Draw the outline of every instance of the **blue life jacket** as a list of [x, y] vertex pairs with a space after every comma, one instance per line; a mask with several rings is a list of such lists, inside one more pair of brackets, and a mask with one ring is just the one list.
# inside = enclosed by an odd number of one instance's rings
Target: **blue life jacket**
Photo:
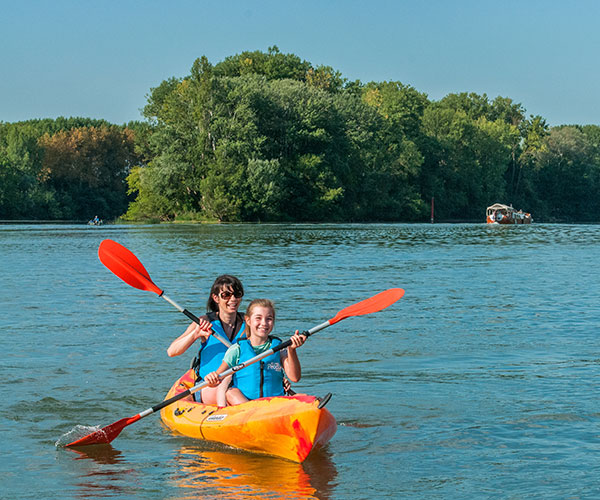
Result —
[[[278, 351], [263, 359], [236, 372], [233, 377], [233, 386], [236, 387], [250, 400], [263, 397], [284, 396], [283, 384], [284, 370], [281, 364], [281, 353]], [[237, 341], [240, 346], [240, 358], [239, 363], [245, 362], [257, 355], [248, 339], [241, 339]], [[276, 337], [268, 336], [272, 341], [271, 349], [282, 342]]]
[[[209, 373], [217, 370], [221, 364], [225, 353], [228, 347], [225, 345], [212, 334], [206, 341], [202, 343], [197, 356], [194, 361], [193, 366], [195, 370], [197, 380], [203, 380], [204, 376]], [[226, 339], [229, 339], [216, 313], [211, 312], [206, 315], [213, 326], [214, 331]], [[239, 331], [234, 337], [233, 342], [234, 342], [245, 336], [245, 323], [242, 315], [239, 312], [236, 321], [236, 326], [238, 321], [242, 321], [242, 326]]]

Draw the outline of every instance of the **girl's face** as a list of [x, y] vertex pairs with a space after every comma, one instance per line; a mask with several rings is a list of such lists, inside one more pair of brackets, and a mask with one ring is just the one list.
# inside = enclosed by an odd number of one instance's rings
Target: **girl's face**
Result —
[[219, 294], [215, 295], [213, 293], [213, 299], [218, 306], [220, 311], [226, 311], [232, 313], [236, 313], [240, 305], [242, 299], [242, 295], [238, 293], [234, 293], [233, 288], [229, 285], [224, 285], [220, 290]]
[[267, 336], [272, 332], [274, 325], [274, 315], [273, 310], [269, 307], [257, 306], [252, 309], [250, 316], [246, 316], [246, 321], [253, 337], [266, 340]]

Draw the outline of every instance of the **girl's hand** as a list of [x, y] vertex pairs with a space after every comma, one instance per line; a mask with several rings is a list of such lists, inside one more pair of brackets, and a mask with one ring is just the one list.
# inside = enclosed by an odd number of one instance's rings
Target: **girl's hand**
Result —
[[302, 345], [306, 341], [307, 337], [303, 335], [299, 334], [298, 330], [297, 329], [295, 333], [290, 339], [292, 343], [293, 344], [287, 348], [290, 349], [294, 350]]
[[208, 384], [210, 387], [214, 387], [218, 386], [221, 380], [220, 380], [219, 376], [216, 371], [207, 374], [204, 378], [204, 379]]

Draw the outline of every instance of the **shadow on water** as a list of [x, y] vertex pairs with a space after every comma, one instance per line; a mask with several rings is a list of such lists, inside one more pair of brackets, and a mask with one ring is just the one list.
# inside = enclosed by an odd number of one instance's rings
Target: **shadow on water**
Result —
[[249, 500], [258, 498], [277, 499], [313, 499], [326, 500], [331, 498], [337, 471], [326, 448], [314, 451], [303, 464], [296, 463], [278, 458], [233, 451], [210, 450], [194, 446], [182, 447], [174, 460], [177, 462], [177, 471], [173, 480], [176, 486], [189, 492], [180, 498], [215, 497], [222, 499]]

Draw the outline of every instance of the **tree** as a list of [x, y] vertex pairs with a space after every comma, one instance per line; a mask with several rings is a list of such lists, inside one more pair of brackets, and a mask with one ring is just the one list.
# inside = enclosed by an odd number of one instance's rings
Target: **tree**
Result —
[[446, 106], [447, 102], [434, 103], [426, 109], [423, 118], [423, 129], [427, 136], [422, 182], [436, 199], [437, 213], [443, 213], [445, 218], [472, 219], [480, 217], [482, 208], [504, 197], [506, 188], [505, 174], [510, 164], [514, 145], [519, 139], [518, 128], [501, 119], [490, 121], [481, 113], [475, 120], [461, 108], [457, 110]]
[[302, 60], [297, 56], [293, 54], [282, 54], [276, 45], [269, 48], [267, 53], [259, 51], [246, 51], [236, 55], [227, 57], [221, 62], [215, 65], [214, 70], [215, 76], [220, 77], [234, 77], [252, 74], [261, 75], [269, 80], [290, 79], [305, 81], [307, 73], [311, 67], [311, 64]]
[[57, 197], [63, 206], [63, 216], [68, 218], [85, 219], [91, 217], [94, 213], [106, 218], [111, 218], [123, 213], [127, 204], [126, 192], [127, 188], [125, 180], [135, 162], [133, 131], [114, 127], [85, 127], [59, 131], [53, 135], [45, 134], [38, 141], [44, 153], [40, 179], [56, 192]]
[[544, 139], [548, 134], [548, 126], [544, 118], [538, 115], [522, 121], [519, 127], [521, 140], [516, 157], [512, 161], [506, 177], [507, 183], [507, 193], [516, 205], [524, 207], [529, 207], [528, 210], [532, 210], [539, 205], [539, 200], [534, 177], [534, 172], [537, 154], [541, 150], [545, 147]]
[[383, 119], [379, 125], [377, 135], [378, 153], [377, 166], [371, 176], [372, 201], [368, 204], [373, 208], [369, 217], [393, 220], [414, 220], [422, 217], [426, 209], [418, 191], [418, 181], [423, 161], [423, 156], [417, 144], [422, 138], [421, 124], [423, 113], [429, 102], [426, 95], [416, 91], [413, 87], [404, 85], [399, 82], [387, 82], [379, 83], [371, 82], [363, 87], [362, 98], [365, 103], [374, 108]]
[[544, 139], [543, 147], [536, 150], [535, 155], [534, 179], [540, 200], [537, 209], [544, 220], [569, 221], [583, 220], [596, 221], [599, 207], [598, 195], [600, 187], [599, 176], [599, 166], [595, 161], [594, 155], [595, 151], [587, 135], [578, 127], [570, 126], [552, 128], [549, 133]]
[[388, 129], [389, 139], [404, 137], [414, 140], [420, 135], [420, 126], [423, 113], [429, 102], [426, 95], [417, 91], [412, 87], [394, 81], [378, 83], [372, 82], [363, 87], [363, 100], [368, 104], [374, 107], [385, 120], [384, 124]]

